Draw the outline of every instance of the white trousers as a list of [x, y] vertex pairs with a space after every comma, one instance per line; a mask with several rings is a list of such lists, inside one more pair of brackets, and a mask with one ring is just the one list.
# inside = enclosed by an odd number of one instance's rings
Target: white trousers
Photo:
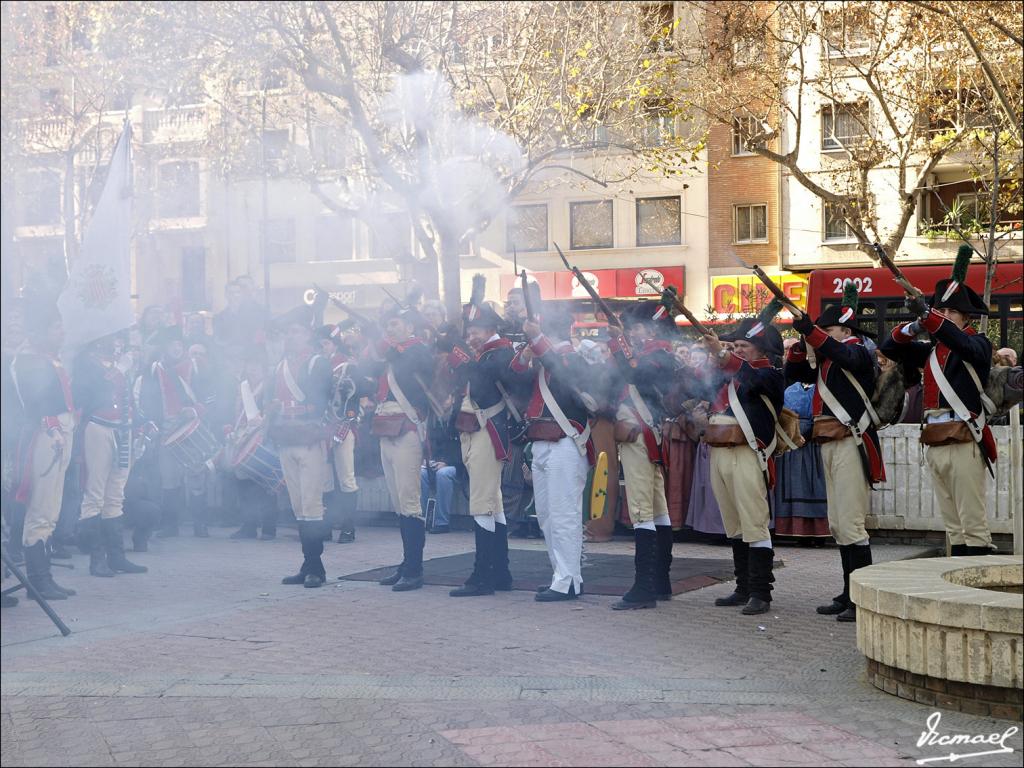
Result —
[[109, 520], [123, 515], [124, 490], [129, 474], [129, 467], [120, 467], [116, 430], [110, 427], [92, 422], [88, 422], [83, 429], [83, 456], [86, 481], [81, 506], [81, 519], [88, 519], [99, 516]]
[[573, 440], [567, 437], [557, 442], [537, 441], [532, 443], [532, 467], [534, 494], [538, 523], [544, 536], [553, 572], [550, 589], [567, 594], [571, 585], [578, 595], [582, 583], [581, 566], [583, 534], [582, 511], [582, 498], [588, 471], [587, 458], [580, 455]]
[[46, 541], [54, 532], [61, 508], [65, 475], [70, 463], [74, 437], [74, 420], [70, 412], [59, 415], [60, 429], [65, 444], [60, 451], [55, 450], [55, 440], [45, 431], [38, 436], [31, 457], [31, 486], [29, 499], [26, 508], [23, 535], [23, 545], [28, 548], [40, 541]]

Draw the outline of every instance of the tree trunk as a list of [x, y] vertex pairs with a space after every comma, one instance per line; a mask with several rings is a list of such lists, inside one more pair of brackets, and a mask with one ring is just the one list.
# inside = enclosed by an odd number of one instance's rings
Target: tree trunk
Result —
[[440, 229], [440, 249], [439, 247], [442, 294], [448, 320], [453, 322], [460, 317], [462, 309], [461, 300], [461, 287], [460, 268], [458, 248], [458, 239], [454, 234]]
[[[989, 224], [989, 230], [985, 250], [986, 269], [983, 296], [983, 301], [986, 307], [990, 305], [992, 286], [997, 264], [997, 252], [996, 229], [999, 213], [998, 206], [1000, 183], [1000, 138], [998, 129], [993, 129], [993, 176], [990, 189]], [[980, 321], [980, 329], [982, 334], [987, 334], [989, 316], [983, 315]]]
[[75, 178], [74, 151], [68, 151], [65, 155], [64, 187], [63, 192], [63, 211], [65, 254], [65, 277], [69, 274], [71, 266], [78, 257], [78, 243], [76, 233], [76, 220], [74, 200]]

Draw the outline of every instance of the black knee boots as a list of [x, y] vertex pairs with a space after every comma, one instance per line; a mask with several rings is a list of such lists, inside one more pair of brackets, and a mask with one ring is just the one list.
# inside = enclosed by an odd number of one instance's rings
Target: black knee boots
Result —
[[734, 568], [734, 573], [736, 580], [736, 586], [733, 593], [727, 597], [715, 599], [714, 605], [719, 607], [728, 606], [744, 606], [748, 602], [750, 595], [749, 568], [749, 545], [741, 539], [731, 539]]
[[423, 553], [425, 542], [425, 522], [423, 518], [402, 516], [399, 523], [402, 528], [403, 546], [405, 550], [405, 556], [399, 580], [392, 586], [392, 590], [398, 592], [415, 590], [423, 587]]
[[655, 593], [657, 600], [670, 600], [672, 596], [672, 583], [670, 573], [672, 559], [673, 533], [671, 525], [656, 526], [656, 539], [657, 543], [656, 560]]
[[79, 539], [81, 548], [89, 555], [89, 575], [100, 577], [113, 577], [116, 573], [109, 567], [101, 529], [101, 519], [98, 515], [93, 517], [79, 521]]
[[324, 540], [322, 534], [327, 525], [322, 521], [305, 521], [301, 520], [297, 522], [303, 558], [303, 562], [298, 574], [282, 578], [282, 584], [291, 585], [301, 584], [307, 588], [317, 588], [323, 586], [326, 578], [325, 569], [322, 560], [323, 546]]
[[494, 557], [492, 565], [493, 573], [493, 586], [495, 591], [512, 591], [513, 581], [510, 570], [508, 550], [508, 529], [506, 523], [496, 523], [494, 550]]
[[847, 560], [849, 570], [846, 575], [847, 603], [847, 608], [836, 616], [836, 620], [842, 622], [856, 622], [856, 607], [849, 596], [849, 575], [860, 568], [872, 565], [872, 555], [870, 545], [850, 545], [848, 549]]
[[359, 492], [355, 491], [352, 492], [340, 492], [340, 500], [339, 533], [337, 539], [337, 543], [351, 543], [355, 541], [355, 516]]
[[29, 582], [42, 598], [48, 601], [65, 599], [69, 596], [67, 591], [62, 589], [53, 581], [50, 571], [50, 564], [45, 542], [39, 541], [34, 544], [24, 548], [25, 557], [26, 575]]
[[741, 612], [746, 615], [754, 615], [764, 613], [770, 609], [772, 585], [774, 581], [773, 570], [774, 549], [765, 547], [749, 547], [748, 553], [750, 598]]
[[621, 600], [612, 605], [612, 610], [628, 610], [652, 608], [656, 606], [656, 586], [655, 582], [657, 562], [657, 532], [648, 529], [634, 528], [635, 550], [634, 562], [635, 568], [634, 584]]
[[839, 551], [841, 560], [843, 577], [843, 591], [838, 595], [834, 597], [829, 605], [824, 605], [816, 607], [816, 613], [824, 615], [837, 615], [842, 613], [848, 609], [850, 604], [849, 597], [850, 551], [854, 545], [839, 545]]
[[106, 553], [107, 564], [111, 570], [117, 573], [146, 573], [148, 568], [131, 562], [125, 558], [123, 540], [123, 515], [115, 518], [105, 518], [100, 521], [101, 530]]
[[475, 557], [473, 571], [462, 587], [451, 590], [449, 594], [453, 597], [462, 597], [490, 595], [494, 593], [494, 563], [497, 537], [496, 532], [489, 531], [482, 527], [474, 521], [475, 547]]

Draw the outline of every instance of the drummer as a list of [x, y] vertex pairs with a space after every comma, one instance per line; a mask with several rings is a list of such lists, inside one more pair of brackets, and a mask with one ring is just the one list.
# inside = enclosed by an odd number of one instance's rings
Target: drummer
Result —
[[324, 514], [323, 493], [328, 476], [325, 416], [331, 392], [331, 372], [329, 360], [313, 348], [314, 311], [308, 306], [300, 306], [280, 318], [275, 324], [285, 332], [283, 359], [278, 364], [271, 384], [268, 435], [277, 446], [291, 504], [297, 520], [304, 559], [299, 572], [282, 580], [282, 584], [302, 584], [308, 588], [322, 587], [325, 580], [325, 569], [321, 558], [324, 540]]
[[[139, 399], [140, 410], [144, 421], [151, 421], [159, 426], [162, 439], [152, 446], [157, 450], [161, 485], [162, 526], [157, 535], [162, 538], [178, 536], [178, 513], [185, 505], [185, 469], [160, 442], [186, 421], [195, 418], [203, 412], [200, 396], [196, 391], [195, 368], [191, 359], [186, 356], [181, 329], [177, 325], [160, 329], [149, 340], [157, 348], [159, 356], [142, 378]], [[198, 537], [209, 536], [203, 519], [194, 519], [194, 534]]]

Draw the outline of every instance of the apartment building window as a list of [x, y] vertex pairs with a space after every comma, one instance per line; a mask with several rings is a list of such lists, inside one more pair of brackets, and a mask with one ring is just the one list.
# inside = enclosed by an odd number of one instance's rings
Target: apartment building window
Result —
[[263, 151], [265, 160], [269, 162], [280, 161], [286, 158], [290, 140], [290, 134], [289, 129], [283, 129], [265, 130], [262, 135], [263, 145]]
[[315, 249], [312, 261], [348, 261], [354, 259], [353, 227], [354, 223], [352, 216], [341, 214], [328, 214], [317, 218], [315, 224]]
[[954, 206], [952, 210], [956, 211], [958, 222], [961, 227], [982, 226], [988, 226], [991, 217], [989, 211], [990, 198], [989, 194], [969, 193], [956, 194]]
[[61, 220], [61, 177], [54, 171], [41, 169], [28, 172], [23, 178], [23, 202], [22, 226], [58, 225]]
[[824, 39], [826, 55], [830, 58], [842, 58], [863, 55], [869, 52], [873, 37], [870, 10], [865, 6], [858, 7], [853, 4], [844, 4], [843, 8], [826, 13], [824, 20]]
[[649, 15], [645, 20], [650, 38], [647, 49], [651, 53], [661, 53], [673, 50], [674, 16], [673, 2], [662, 2], [651, 5], [648, 10]]
[[822, 124], [822, 141], [821, 148], [826, 151], [838, 150], [858, 145], [868, 137], [869, 111], [866, 104], [834, 104], [824, 107], [821, 114]]
[[548, 250], [548, 208], [546, 204], [514, 205], [509, 210], [506, 226], [506, 239], [508, 250], [515, 250], [519, 252], [535, 252]]
[[614, 244], [613, 239], [613, 209], [612, 200], [602, 201], [570, 202], [570, 249], [612, 248]]
[[207, 307], [206, 286], [206, 249], [202, 245], [182, 248], [181, 269], [182, 280], [181, 284], [183, 309], [187, 311], [198, 311]]
[[824, 241], [847, 240], [853, 238], [853, 233], [846, 220], [843, 214], [842, 208], [825, 201], [823, 206], [824, 216]]
[[675, 120], [670, 110], [666, 105], [655, 102], [650, 102], [645, 107], [646, 116], [645, 137], [646, 145], [650, 147], [659, 146], [676, 137]]
[[313, 130], [310, 150], [316, 164], [322, 168], [336, 170], [344, 168], [347, 160], [345, 134], [339, 129], [332, 126], [316, 126]]
[[762, 243], [767, 242], [767, 204], [756, 204], [754, 205], [739, 205], [734, 207], [734, 242], [738, 244], [743, 243]]
[[200, 215], [200, 183], [199, 164], [195, 161], [172, 161], [163, 163], [158, 166], [158, 177], [156, 201], [157, 217], [165, 219], [195, 217]]
[[268, 219], [265, 226], [265, 234], [266, 240], [264, 252], [267, 263], [290, 263], [296, 261], [295, 221], [291, 218], [282, 218], [280, 219]]
[[734, 68], [739, 69], [754, 66], [763, 60], [765, 53], [765, 46], [763, 38], [751, 33], [736, 35], [732, 41], [732, 63]]
[[408, 258], [410, 254], [411, 236], [411, 227], [407, 213], [396, 212], [384, 215], [379, 219], [371, 224], [371, 238], [370, 258], [375, 259], [388, 259], [397, 260]]
[[681, 199], [677, 196], [638, 198], [636, 202], [636, 214], [637, 246], [660, 246], [681, 244]]
[[732, 156], [753, 155], [752, 146], [763, 146], [763, 141], [752, 145], [748, 138], [764, 132], [761, 121], [751, 115], [733, 118], [732, 131]]

